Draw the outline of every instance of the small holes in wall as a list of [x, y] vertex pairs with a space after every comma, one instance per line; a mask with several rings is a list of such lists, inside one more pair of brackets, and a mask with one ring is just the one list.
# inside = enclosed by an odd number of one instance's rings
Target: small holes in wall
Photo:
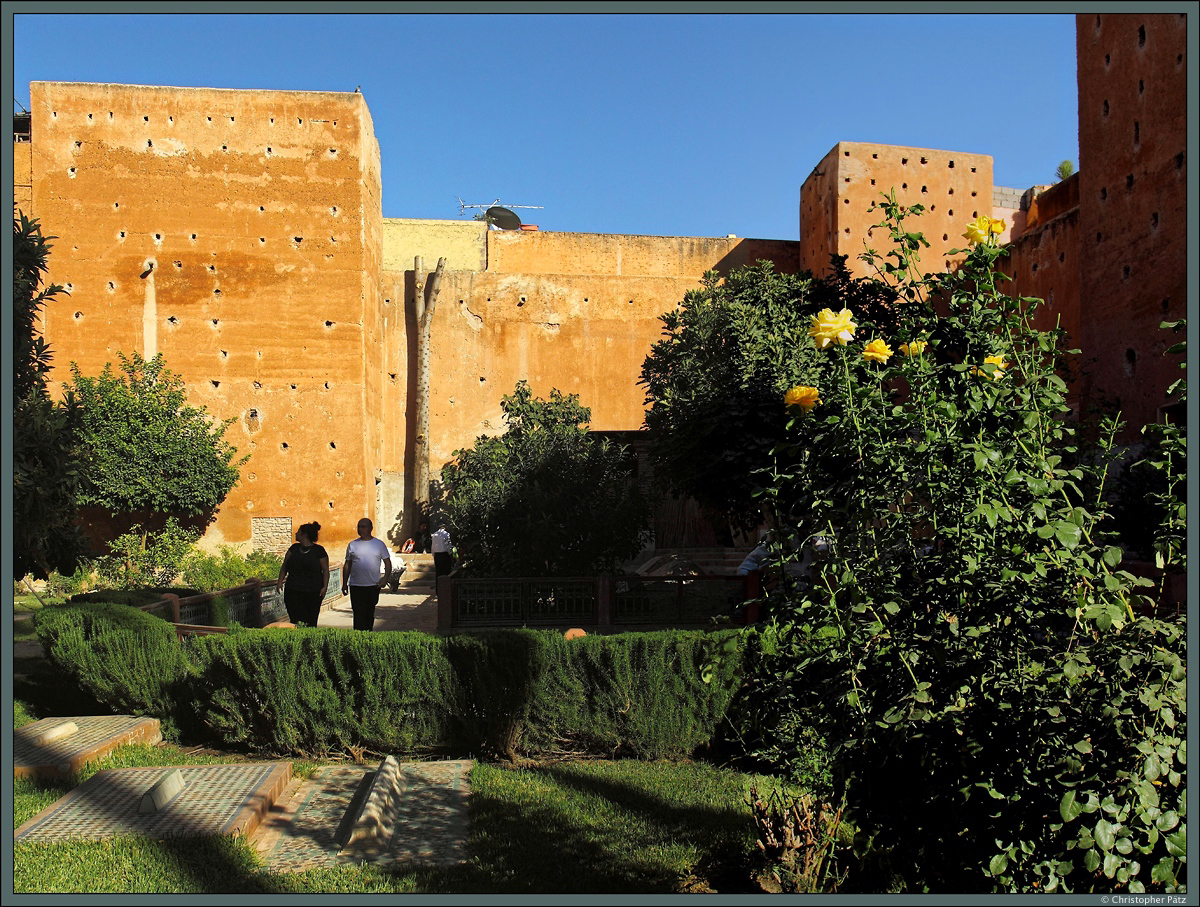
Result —
[[901, 161], [902, 165], [907, 165], [908, 159], [903, 157]]
[[1128, 279], [1130, 275], [1130, 265], [1125, 265], [1122, 269], [1122, 279]]
[[971, 173], [975, 173], [977, 172], [977, 168], [975, 167], [971, 167], [970, 170]]
[[325, 382], [323, 386], [325, 390], [326, 390], [330, 389], [330, 385], [329, 382]]
[[211, 326], [215, 328], [219, 326], [219, 319], [214, 318], [210, 320], [210, 322]]
[[126, 235], [125, 231], [119, 231], [118, 235], [118, 239], [120, 240], [124, 240], [126, 236]]
[[290, 383], [292, 384], [289, 384], [289, 388], [292, 390], [296, 390], [298, 386], [294, 383]]
[[877, 184], [876, 183], [875, 179], [871, 179], [869, 184], [873, 186]]
[[74, 148], [78, 149], [82, 147], [82, 142], [80, 141], [75, 141], [74, 144]]
[[197, 234], [195, 233], [191, 233], [189, 239], [194, 242], [197, 238]]
[[293, 238], [293, 242], [297, 244], [299, 244], [303, 241], [303, 237], [299, 236], [294, 236]]
[[213, 293], [213, 295], [218, 297], [221, 296], [221, 290], [218, 288], [214, 288]]
[[583, 302], [588, 303], [589, 301], [589, 299], [585, 297], [583, 300]]
[[221, 148], [223, 152], [227, 151], [227, 145], [222, 143]]
[[177, 316], [171, 316], [166, 319], [172, 325], [176, 325], [179, 323]]
[[1109, 103], [1107, 99], [1102, 102], [1102, 114], [1105, 118], [1109, 115], [1110, 107]]
[[216, 270], [215, 265], [210, 263], [206, 266], [207, 270], [211, 272], [215, 272]]
[[947, 194], [952, 196], [954, 193], [954, 189], [952, 188], [950, 188]]
[[977, 211], [973, 211], [972, 214], [972, 218], [976, 218], [978, 217], [978, 213]]
[[228, 357], [228, 351], [224, 350], [219, 350], [219, 355], [222, 360], [226, 360]]
[[107, 283], [107, 289], [111, 292], [115, 290], [115, 284], [112, 280]]
[[231, 123], [235, 121], [235, 117], [231, 115], [230, 117], [229, 115], [229, 119]]
[[206, 116], [206, 120], [207, 122], [211, 122], [212, 121], [212, 117], [210, 116]]
[[331, 510], [334, 509], [334, 503], [333, 501], [329, 501], [328, 503], [327, 501], [327, 508]]
[[335, 148], [330, 148], [329, 147], [328, 152], [330, 156], [336, 156], [337, 154], [337, 149]]
[[902, 183], [902, 189], [907, 189], [907, 183]]
[[1161, 311], [1165, 313], [1169, 311], [1169, 306], [1170, 302], [1169, 298], [1165, 298], [1161, 300], [1160, 305]]
[[1140, 97], [1144, 92], [1144, 80], [1139, 79], [1138, 84], [1138, 93]]
[[927, 160], [924, 156], [920, 158], [920, 163], [923, 164], [927, 164]]
[[93, 120], [93, 116], [92, 112], [87, 114], [87, 118], [90, 122], [91, 121]]
[[1140, 126], [1138, 121], [1134, 121], [1133, 128], [1133, 141], [1135, 146], [1140, 145]]
[[1151, 216], [1151, 229], [1157, 230], [1159, 223], [1159, 216], [1157, 212], [1153, 212]]
[[288, 450], [289, 446], [287, 442], [282, 442], [280, 445], [280, 449], [284, 451]]
[[1058, 259], [1059, 263], [1063, 263], [1065, 258], [1065, 253], [1060, 252], [1058, 255]]
[[877, 153], [873, 153], [872, 156], [873, 159], [878, 159], [878, 155]]
[[330, 320], [326, 320], [324, 323], [326, 328], [331, 328], [334, 324], [334, 322]]
[[844, 204], [848, 205], [850, 202], [850, 200], [848, 199], [844, 199]]
[[178, 260], [174, 260], [173, 264], [175, 268], [180, 269], [182, 268], [182, 262]]
[[332, 216], [338, 216], [339, 210], [337, 206], [331, 206], [329, 210]]
[[1102, 187], [1099, 191], [1099, 196], [1102, 201], [1106, 200], [1107, 196], [1107, 191], [1106, 187]]
[[395, 382], [397, 377], [397, 373], [389, 373], [389, 380], [393, 382]]
[[73, 291], [73, 283], [68, 282], [65, 286], [65, 289], [68, 295]]
[[1032, 263], [1031, 269], [1032, 273], [1036, 273], [1038, 269], [1038, 263], [1034, 262], [1035, 263]]
[[1096, 243], [1099, 244], [1102, 240], [1102, 233], [1099, 231], [1097, 231], [1095, 239]]
[[850, 152], [848, 151], [844, 151], [844, 156], [850, 156]]
[[169, 115], [168, 118], [168, 122], [173, 125], [174, 120], [173, 116]]
[[519, 298], [520, 303], [524, 304], [527, 300], [527, 299], [525, 295], [521, 295]]
[[260, 244], [265, 244], [265, 237], [259, 237], [259, 240]]
[[1109, 54], [1105, 54], [1104, 61], [1105, 67], [1108, 68], [1111, 62], [1111, 58]]
[[114, 202], [113, 205], [114, 210], [116, 210], [120, 208], [119, 202]]
[[921, 192], [923, 193], [927, 193], [927, 186], [923, 185], [921, 188]]
[[481, 384], [486, 382], [486, 378], [483, 376], [479, 376], [479, 379], [478, 379]]
[[331, 441], [328, 445], [331, 450], [337, 449], [336, 448], [336, 443]]
[[267, 156], [273, 155], [273, 151], [272, 147], [268, 146], [265, 152]]
[[[259, 381], [252, 381], [252, 385], [255, 390], [259, 390], [262, 386]], [[257, 415], [252, 409], [251, 413]]]
[[157, 243], [161, 243], [162, 239], [162, 235], [159, 233], [154, 233], [154, 241], [157, 245]]
[[76, 174], [76, 168], [71, 166], [68, 171], [69, 178], [74, 178]]
[[954, 169], [955, 165], [955, 162], [951, 159], [948, 163], [948, 169]]
[[930, 212], [936, 210], [936, 205], [932, 204], [931, 204], [929, 208]]
[[951, 216], [951, 218], [954, 214], [953, 208], [948, 210], [948, 215], [946, 216]]
[[948, 234], [943, 234], [943, 241], [947, 241], [948, 239]]
[[1139, 48], [1144, 46], [1146, 42], [1146, 33], [1144, 25], [1138, 27], [1138, 44]]
[[1175, 157], [1174, 161], [1176, 170], [1181, 170], [1183, 166], [1184, 159], [1184, 155], [1181, 151]]
[[79, 320], [83, 317], [83, 313], [80, 311], [76, 311], [74, 314], [74, 318], [75, 320]]
[[336, 236], [330, 236], [330, 242], [336, 244], [337, 240]]
[[850, 181], [851, 181], [849, 177], [844, 178], [844, 180], [845, 183], [850, 183]]
[[851, 230], [848, 226], [847, 229], [846, 227], [844, 231], [848, 236], [851, 232]]
[[1132, 378], [1136, 370], [1137, 358], [1136, 352], [1132, 348], [1125, 350], [1124, 361], [1124, 370], [1127, 376]]
[[1126, 178], [1125, 185], [1127, 191], [1132, 189], [1134, 182], [1134, 178], [1132, 174], [1128, 174]]
[[210, 383], [213, 388], [219, 388], [220, 382], [217, 380], [211, 380]]

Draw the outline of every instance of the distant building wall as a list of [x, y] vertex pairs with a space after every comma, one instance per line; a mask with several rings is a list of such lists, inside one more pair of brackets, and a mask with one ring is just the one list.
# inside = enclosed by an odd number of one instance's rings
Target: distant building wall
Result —
[[381, 338], [379, 158], [365, 103], [358, 94], [200, 89], [33, 82], [31, 206], [47, 233], [60, 236], [51, 255], [49, 279], [66, 286], [71, 295], [53, 302], [45, 311], [44, 331], [56, 354], [52, 384], [67, 377], [72, 360], [88, 375], [117, 360], [117, 353], [163, 354], [169, 368], [183, 375], [191, 398], [218, 419], [235, 418], [225, 437], [251, 458], [208, 535], [209, 543], [249, 541], [252, 517], [291, 517], [297, 523], [318, 519], [331, 537], [353, 537], [355, 522], [373, 507], [380, 378], [369, 356]]
[[1156, 419], [1166, 386], [1180, 375], [1177, 356], [1164, 357], [1163, 350], [1175, 340], [1157, 327], [1161, 321], [1184, 317], [1186, 301], [1186, 95], [1186, 16], [1182, 14], [1133, 14], [1081, 14], [1077, 16], [1080, 162], [1079, 175], [1080, 296], [1084, 303], [1080, 340], [1084, 353], [1084, 402], [1119, 407], [1134, 436], [1136, 427]]
[[799, 227], [801, 267], [818, 275], [829, 273], [830, 255], [848, 255], [847, 265], [852, 275], [865, 276], [874, 273], [857, 257], [864, 252], [864, 240], [878, 252], [887, 253], [887, 237], [878, 233], [870, 235], [871, 228], [882, 220], [881, 195], [894, 190], [897, 203], [905, 206], [922, 205], [925, 211], [908, 222], [910, 228], [923, 232], [931, 247], [920, 251], [922, 272], [930, 273], [949, 268], [963, 257], [949, 255], [950, 250], [965, 247], [965, 224], [981, 214], [993, 215], [992, 157], [986, 155], [864, 143], [839, 142], [812, 171], [801, 187]]
[[[497, 435], [505, 429], [499, 402], [522, 380], [528, 380], [535, 395], [546, 397], [552, 389], [576, 394], [591, 411], [594, 430], [638, 430], [642, 425], [645, 392], [637, 383], [645, 357], [662, 333], [661, 315], [682, 301], [685, 292], [697, 288], [706, 270], [722, 272], [760, 260], [772, 261], [781, 272], [794, 273], [798, 262], [797, 242], [730, 238], [668, 237], [521, 231], [485, 231], [487, 269], [478, 270], [459, 264], [473, 252], [471, 245], [453, 246], [463, 239], [446, 235], [444, 222], [406, 221], [391, 230], [385, 221], [385, 238], [406, 244], [403, 255], [394, 253], [385, 241], [385, 259], [407, 268], [383, 273], [384, 296], [393, 302], [407, 298], [407, 332], [400, 332], [401, 319], [395, 318], [396, 332], [386, 347], [395, 358], [389, 375], [395, 399], [404, 401], [404, 416], [386, 423], [397, 433], [413, 434], [415, 382], [408, 363], [415, 354], [410, 251], [426, 248], [425, 267], [432, 270], [435, 254], [448, 259], [431, 331], [430, 459], [434, 476], [458, 449], [471, 446], [479, 435]], [[404, 476], [411, 475], [413, 463], [407, 462], [383, 480], [388, 489], [388, 512], [408, 530], [412, 517], [404, 508], [413, 498]], [[396, 437], [398, 448], [412, 447]]]

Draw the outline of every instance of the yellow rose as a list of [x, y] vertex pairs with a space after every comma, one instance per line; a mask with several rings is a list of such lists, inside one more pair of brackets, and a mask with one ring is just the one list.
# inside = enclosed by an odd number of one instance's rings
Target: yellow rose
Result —
[[991, 227], [992, 219], [986, 216], [981, 215], [973, 221], [969, 223], [963, 236], [972, 244], [985, 243], [991, 231]]
[[915, 340], [908, 343], [904, 343], [900, 344], [899, 348], [904, 355], [908, 357], [920, 356], [923, 352], [927, 345], [927, 342], [923, 340]]
[[812, 320], [809, 333], [818, 349], [824, 349], [833, 342], [842, 345], [847, 344], [853, 337], [857, 325], [851, 320], [853, 314], [847, 309], [842, 309], [837, 315], [827, 308], [822, 310]]
[[1008, 364], [999, 356], [989, 356], [984, 359], [984, 368], [973, 368], [971, 373], [986, 377], [990, 380], [995, 380], [999, 378], [1003, 375], [1003, 370], [1007, 368]]
[[989, 218], [989, 232], [997, 235], [1004, 232], [1007, 227], [1005, 220]]
[[884, 363], [893, 355], [893, 351], [888, 346], [885, 341], [878, 339], [874, 339], [865, 345], [862, 355], [864, 359]]
[[797, 405], [807, 412], [820, 403], [818, 388], [806, 386], [795, 386], [787, 391], [785, 395], [785, 405]]

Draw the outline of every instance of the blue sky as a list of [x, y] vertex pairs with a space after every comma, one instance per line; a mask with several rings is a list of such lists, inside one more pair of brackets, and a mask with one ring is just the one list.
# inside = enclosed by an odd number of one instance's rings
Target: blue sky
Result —
[[381, 148], [384, 217], [458, 218], [458, 202], [540, 205], [544, 210], [517, 212], [544, 230], [797, 239], [798, 187], [837, 141], [877, 142], [993, 155], [995, 184], [1019, 188], [1051, 181], [1059, 160], [1078, 161], [1074, 16], [1062, 15], [19, 15], [14, 17], [14, 98], [27, 106], [29, 81], [50, 80], [231, 88], [352, 91], [361, 85]]

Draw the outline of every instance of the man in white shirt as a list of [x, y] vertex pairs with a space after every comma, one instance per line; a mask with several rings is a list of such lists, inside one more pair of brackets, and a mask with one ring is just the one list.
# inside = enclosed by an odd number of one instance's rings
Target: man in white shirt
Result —
[[431, 538], [431, 550], [433, 554], [435, 566], [435, 577], [440, 577], [449, 573], [453, 565], [453, 556], [450, 536], [444, 525], [440, 525]]
[[372, 631], [381, 588], [389, 581], [392, 570], [390, 553], [385, 544], [372, 536], [373, 526], [371, 520], [364, 518], [357, 523], [358, 538], [348, 544], [342, 572], [342, 593], [350, 596], [353, 615], [354, 629]]

